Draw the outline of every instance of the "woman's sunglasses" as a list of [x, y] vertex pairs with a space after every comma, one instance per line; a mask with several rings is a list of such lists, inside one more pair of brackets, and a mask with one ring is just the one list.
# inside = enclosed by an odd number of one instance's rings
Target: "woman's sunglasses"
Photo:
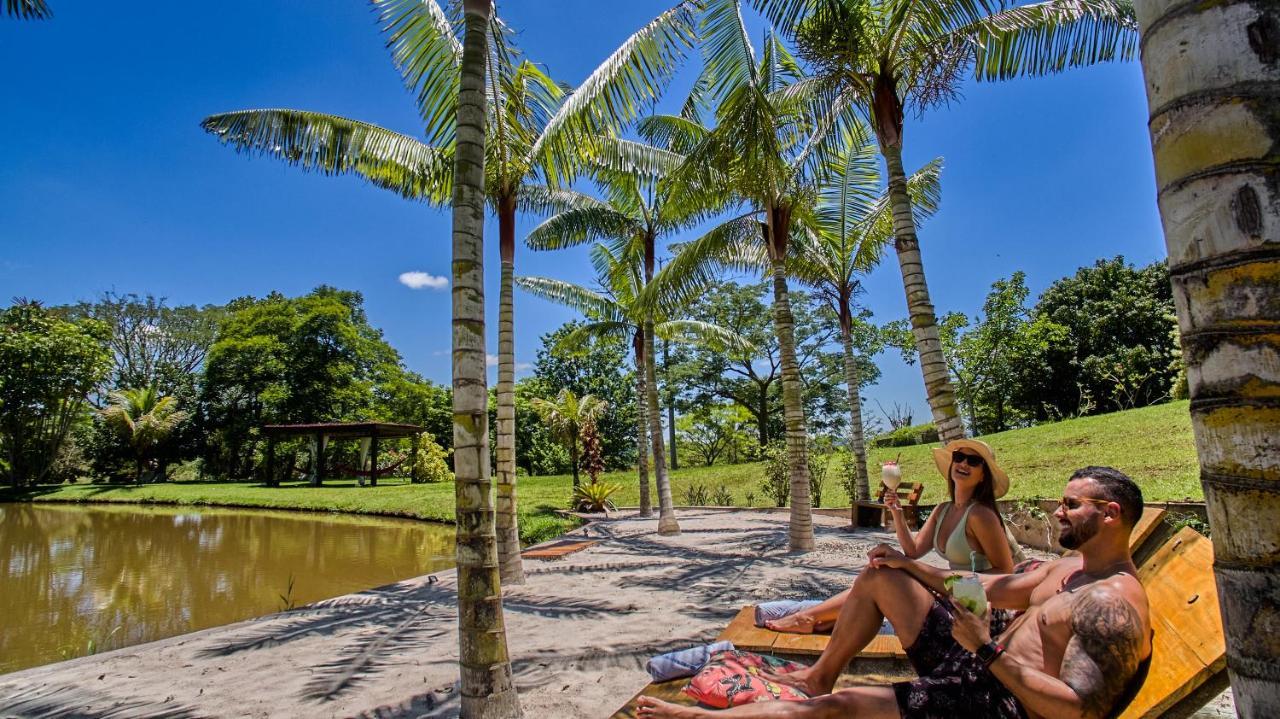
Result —
[[968, 454], [957, 450], [952, 452], [952, 463], [966, 463], [971, 467], [981, 467], [984, 463], [983, 458], [977, 455]]

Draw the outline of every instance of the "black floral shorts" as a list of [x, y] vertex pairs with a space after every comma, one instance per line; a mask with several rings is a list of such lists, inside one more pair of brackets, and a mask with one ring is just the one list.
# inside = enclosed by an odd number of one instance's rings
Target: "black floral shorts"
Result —
[[[1027, 714], [1012, 693], [992, 675], [977, 657], [960, 646], [952, 636], [952, 617], [945, 599], [935, 598], [916, 641], [905, 651], [919, 677], [912, 681], [893, 684], [900, 713], [904, 719], [965, 719], [970, 718], [1027, 719]], [[1004, 610], [992, 610], [991, 636], [998, 636], [1008, 625], [1012, 615]]]

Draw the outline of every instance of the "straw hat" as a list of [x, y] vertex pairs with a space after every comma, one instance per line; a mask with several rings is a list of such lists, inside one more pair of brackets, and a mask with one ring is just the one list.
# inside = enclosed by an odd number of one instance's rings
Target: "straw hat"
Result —
[[992, 447], [980, 440], [966, 438], [952, 441], [942, 448], [933, 448], [932, 452], [937, 468], [944, 478], [949, 479], [949, 470], [952, 462], [951, 455], [955, 450], [964, 449], [975, 453], [983, 458], [992, 477], [994, 494], [995, 498], [999, 498], [1005, 495], [1009, 488], [1009, 480], [1007, 474], [997, 465]]

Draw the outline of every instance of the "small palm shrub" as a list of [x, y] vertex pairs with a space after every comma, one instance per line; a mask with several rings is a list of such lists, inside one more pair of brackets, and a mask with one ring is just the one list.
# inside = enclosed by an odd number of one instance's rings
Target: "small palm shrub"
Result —
[[721, 483], [712, 494], [710, 498], [710, 504], [717, 506], [733, 506], [734, 502], [732, 495], [725, 484]]
[[609, 497], [621, 489], [620, 485], [593, 481], [579, 486], [575, 493], [575, 511], [594, 513], [599, 512], [606, 512], [617, 509]]
[[424, 432], [417, 438], [417, 453], [416, 462], [411, 473], [413, 483], [427, 483], [450, 482], [454, 481], [454, 475], [447, 463], [447, 459], [452, 450], [441, 447], [430, 433]]
[[710, 503], [710, 493], [707, 487], [702, 482], [697, 482], [686, 487], [682, 495], [683, 504], [687, 506], [708, 506]]

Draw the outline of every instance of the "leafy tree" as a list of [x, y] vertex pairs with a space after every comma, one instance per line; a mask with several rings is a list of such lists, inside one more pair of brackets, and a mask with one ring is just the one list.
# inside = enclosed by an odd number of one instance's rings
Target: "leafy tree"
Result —
[[[133, 449], [136, 463], [135, 482], [142, 482], [148, 459], [188, 416], [187, 412], [180, 409], [176, 397], [162, 396], [155, 386], [141, 388], [116, 390], [110, 394], [110, 403], [101, 412], [106, 423], [117, 431]], [[164, 480], [165, 471], [162, 463], [157, 473], [159, 479]]]
[[902, 154], [905, 110], [913, 110], [919, 115], [958, 96], [958, 87], [969, 70], [981, 81], [1043, 75], [1103, 61], [1132, 58], [1136, 45], [1136, 26], [1131, 5], [1125, 0], [1056, 0], [1015, 7], [978, 0], [753, 0], [753, 4], [794, 41], [799, 56], [813, 68], [815, 91], [831, 99], [836, 106], [850, 102], [874, 133], [886, 167], [897, 251], [913, 334], [919, 353], [928, 399], [944, 442], [963, 435], [944, 356], [940, 350], [934, 311], [925, 279]]
[[417, 453], [415, 466], [411, 468], [411, 475], [414, 482], [436, 483], [454, 481], [454, 474], [450, 469], [447, 460], [452, 451], [440, 445], [431, 432], [424, 432], [417, 437], [416, 444]]
[[1093, 266], [1080, 268], [1075, 275], [1055, 282], [1042, 294], [1034, 310], [1035, 317], [1065, 328], [1066, 340], [1046, 348], [1043, 363], [1047, 373], [1036, 393], [1019, 396], [1019, 405], [1038, 419], [1076, 415], [1082, 407], [1092, 411], [1123, 409], [1152, 404], [1168, 398], [1179, 369], [1175, 361], [1180, 349], [1170, 330], [1176, 326], [1168, 267], [1161, 261], [1138, 270], [1118, 256], [1110, 260], [1100, 259]]
[[0, 448], [10, 484], [15, 487], [38, 484], [46, 478], [64, 445], [74, 424], [87, 416], [87, 396], [109, 372], [111, 357], [107, 346], [109, 327], [94, 320], [67, 321], [35, 302], [18, 300], [0, 313]]
[[747, 437], [745, 430], [751, 425], [751, 414], [744, 408], [735, 404], [704, 404], [681, 416], [676, 423], [678, 433], [684, 443], [691, 448], [691, 453], [706, 466], [712, 466], [718, 460], [733, 452], [736, 446], [741, 447]]
[[247, 476], [254, 462], [259, 426], [268, 423], [302, 423], [380, 418], [374, 388], [381, 384], [384, 390], [402, 373], [398, 355], [368, 323], [359, 293], [322, 286], [300, 298], [287, 298], [275, 292], [263, 299], [243, 298], [232, 302], [207, 357], [201, 396], [201, 413], [210, 433], [209, 461], [212, 467], [232, 477]]
[[583, 427], [590, 423], [594, 428], [609, 406], [607, 401], [590, 394], [584, 395], [580, 398], [570, 389], [562, 387], [554, 400], [536, 398], [532, 401], [532, 405], [542, 419], [558, 437], [569, 451], [573, 480], [573, 487], [575, 494], [580, 485], [579, 474], [581, 451], [580, 447], [583, 437]]

